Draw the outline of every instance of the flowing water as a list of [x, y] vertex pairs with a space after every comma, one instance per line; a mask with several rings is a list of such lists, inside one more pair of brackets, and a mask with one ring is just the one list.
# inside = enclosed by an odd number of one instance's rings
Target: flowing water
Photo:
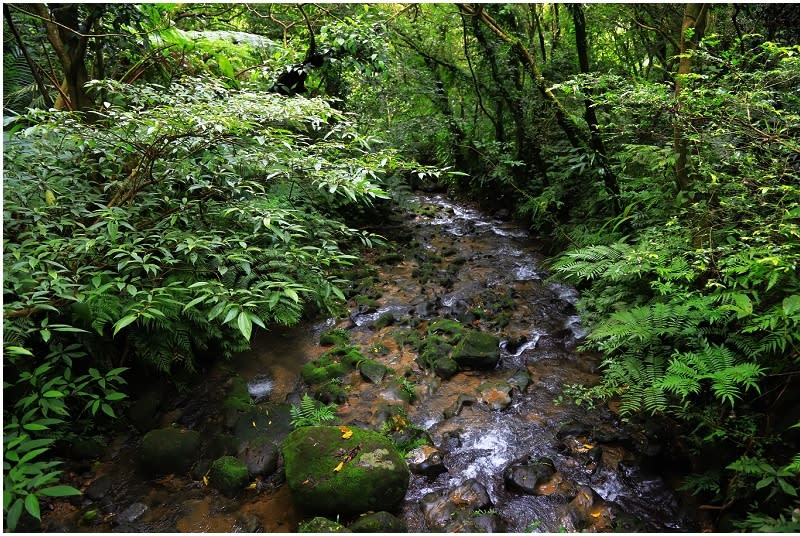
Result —
[[[396, 260], [379, 265], [377, 308], [354, 305], [349, 319], [332, 319], [275, 333], [261, 333], [250, 351], [211, 370], [203, 384], [175, 398], [159, 413], [161, 426], [176, 424], [211, 434], [225, 430], [225, 413], [219, 406], [232, 374], [242, 376], [254, 401], [298, 401], [303, 388], [299, 376], [301, 366], [326, 350], [318, 345], [320, 332], [332, 326], [345, 327], [364, 353], [401, 374], [414, 385], [416, 401], [405, 404], [395, 388], [366, 382], [355, 372], [343, 380], [350, 397], [338, 409], [339, 423], [379, 427], [381, 410], [388, 405], [402, 405], [409, 421], [426, 430], [441, 453], [446, 471], [434, 477], [414, 475], [399, 513], [411, 533], [442, 530], [421, 506], [475, 479], [484, 487], [490, 501], [495, 530], [553, 532], [561, 530], [685, 531], [688, 524], [654, 464], [658, 438], [622, 421], [606, 406], [591, 410], [564, 401], [564, 385], [596, 382], [599, 357], [576, 349], [586, 334], [575, 307], [579, 295], [573, 288], [547, 280], [542, 255], [524, 230], [438, 195], [421, 195], [416, 202], [427, 209], [405, 214], [403, 226], [412, 230], [414, 239]], [[54, 510], [45, 512], [44, 530], [95, 531], [287, 532], [296, 530], [303, 515], [294, 509], [288, 489], [276, 478], [232, 500], [185, 474], [154, 479], [141, 475], [134, 460], [140, 433], [120, 434], [97, 463], [72, 469], [75, 482], [94, 489], [93, 496], [57, 504]], [[413, 350], [395, 340], [398, 330], [421, 325], [434, 318], [456, 318], [500, 337], [500, 363], [491, 371], [462, 371], [445, 381], [420, 368]], [[531, 495], [510, 490], [504, 480], [504, 470], [516, 461], [549, 457], [557, 471], [554, 477]], [[397, 322], [377, 330], [373, 323], [389, 312]], [[487, 395], [486, 384], [515, 387]]]

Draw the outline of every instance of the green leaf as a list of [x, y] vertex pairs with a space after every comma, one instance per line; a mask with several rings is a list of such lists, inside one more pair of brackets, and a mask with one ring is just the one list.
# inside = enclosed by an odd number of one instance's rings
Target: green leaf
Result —
[[22, 347], [16, 346], [6, 346], [5, 351], [12, 354], [19, 355], [33, 356], [33, 353], [26, 349]]
[[768, 476], [763, 478], [755, 485], [756, 490], [757, 489], [761, 489], [773, 483], [774, 479], [774, 477], [772, 476]]
[[30, 494], [26, 496], [24, 504], [26, 511], [33, 517], [38, 520], [41, 520], [40, 511], [40, 507], [38, 499], [35, 494]]
[[130, 314], [125, 316], [116, 322], [114, 326], [113, 335], [115, 336], [119, 331], [127, 326], [137, 320], [139, 314]]
[[101, 403], [101, 410], [107, 415], [113, 418], [117, 418], [111, 406], [105, 403]]
[[41, 395], [45, 398], [61, 398], [65, 396], [64, 392], [53, 390], [49, 390], [51, 391], [47, 391]]
[[252, 330], [252, 322], [246, 311], [241, 311], [238, 316], [237, 321], [238, 327], [245, 339], [249, 341], [251, 336]]
[[71, 486], [67, 485], [59, 485], [39, 490], [38, 493], [41, 495], [53, 497], [61, 497], [81, 495], [82, 493], [81, 491]]
[[111, 393], [106, 395], [105, 398], [108, 401], [115, 401], [123, 399], [127, 397], [127, 395], [123, 393], [119, 392], [113, 392]]
[[291, 288], [288, 288], [288, 287], [283, 289], [283, 293], [290, 298], [296, 303], [300, 302], [299, 301], [299, 297], [297, 293]]
[[15, 530], [22, 513], [24, 505], [22, 499], [18, 498], [8, 510], [7, 513], [6, 523], [9, 530], [11, 531]]

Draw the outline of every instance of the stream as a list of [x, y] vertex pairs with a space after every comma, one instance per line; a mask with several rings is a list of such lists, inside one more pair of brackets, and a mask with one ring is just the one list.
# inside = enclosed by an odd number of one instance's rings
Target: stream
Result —
[[[624, 422], [609, 406], [575, 406], [562, 396], [565, 385], [597, 383], [600, 356], [577, 350], [586, 334], [576, 310], [577, 290], [548, 279], [537, 244], [524, 229], [437, 194], [416, 194], [414, 210], [394, 218], [409, 240], [394, 256], [370, 259], [379, 267], [370, 303], [350, 301], [350, 316], [256, 335], [251, 350], [227, 362], [213, 365], [201, 384], [173, 395], [152, 412], [153, 425], [189, 427], [207, 437], [230, 428], [229, 416], [221, 406], [233, 376], [244, 378], [256, 403], [285, 402], [297, 405], [306, 388], [299, 375], [304, 364], [327, 350], [319, 344], [320, 333], [335, 326], [349, 331], [350, 343], [412, 384], [416, 396], [409, 404], [386, 382], [367, 382], [355, 371], [342, 380], [349, 397], [337, 407], [337, 423], [378, 428], [387, 421], [386, 407], [399, 404], [409, 422], [426, 431], [442, 458], [443, 471], [432, 475], [414, 474], [398, 514], [410, 532], [464, 531], [547, 532], [571, 531], [678, 532], [691, 530], [691, 525], [659, 470], [660, 431]], [[96, 461], [68, 465], [71, 482], [85, 491], [82, 497], [54, 503], [43, 515], [42, 529], [49, 532], [295, 532], [303, 519], [279, 475], [263, 479], [235, 499], [226, 497], [188, 473], [155, 478], [142, 474], [136, 459], [142, 431], [120, 430]], [[500, 337], [500, 361], [493, 370], [462, 370], [446, 380], [418, 365], [416, 351], [398, 341], [398, 332], [425, 328], [434, 319], [451, 319]], [[466, 487], [479, 486], [488, 497], [481, 509], [487, 520], [462, 527], [448, 525], [446, 504]], [[533, 492], [521, 492], [508, 482], [509, 468], [545, 458], [555, 472]]]

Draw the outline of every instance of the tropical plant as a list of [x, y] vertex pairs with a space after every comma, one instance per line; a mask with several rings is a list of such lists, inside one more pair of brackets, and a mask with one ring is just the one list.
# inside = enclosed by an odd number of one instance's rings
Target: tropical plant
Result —
[[293, 405], [290, 409], [291, 425], [295, 428], [306, 426], [316, 426], [335, 419], [336, 404], [323, 404], [309, 396], [309, 393], [305, 393], [298, 405]]

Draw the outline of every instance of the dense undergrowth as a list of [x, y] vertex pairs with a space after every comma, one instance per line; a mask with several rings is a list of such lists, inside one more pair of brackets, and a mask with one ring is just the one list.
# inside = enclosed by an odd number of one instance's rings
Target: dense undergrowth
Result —
[[[724, 530], [798, 530], [797, 478], [800, 473], [800, 417], [797, 392], [800, 369], [800, 178], [800, 101], [797, 96], [798, 50], [765, 43], [750, 49], [768, 69], [743, 72], [735, 67], [742, 58], [709, 42], [696, 56], [705, 68], [688, 79], [678, 120], [690, 126], [694, 166], [690, 188], [680, 191], [661, 178], [670, 176], [675, 158], [667, 148], [630, 139], [624, 130], [609, 126], [605, 135], [621, 141], [613, 150], [625, 209], [618, 217], [564, 225], [573, 244], [553, 262], [554, 275], [582, 285], [581, 313], [591, 329], [586, 346], [605, 355], [603, 383], [591, 388], [574, 387], [572, 394], [580, 404], [596, 398], [619, 398], [621, 415], [647, 414], [669, 418], [682, 438], [676, 441], [696, 472], [687, 474], [682, 487], [723, 513]], [[666, 110], [671, 106], [668, 89], [611, 78], [593, 80], [605, 90], [596, 97], [610, 125], [628, 125], [635, 109]]]
[[[354, 216], [421, 181], [453, 165], [445, 186], [492, 209], [513, 213], [554, 246], [553, 274], [581, 288], [580, 310], [591, 331], [585, 346], [606, 356], [601, 384], [567, 389], [576, 404], [618, 403], [622, 416], [661, 419], [674, 431], [673, 452], [682, 459], [683, 485], [720, 530], [800, 530], [800, 397], [800, 143], [800, 69], [796, 13], [776, 4], [747, 6], [570, 4], [313, 6], [233, 4], [218, 12], [205, 5], [69, 5], [53, 8], [8, 4], [4, 8], [4, 506], [6, 527], [13, 530], [22, 516], [40, 518], [40, 498], [74, 495], [78, 490], [60, 485], [52, 447], [111, 425], [125, 405], [127, 379], [145, 373], [174, 380], [207, 357], [225, 357], [246, 348], [255, 327], [280, 328], [316, 312], [335, 312], [342, 300], [340, 269], [358, 261], [359, 248], [381, 239], [354, 227]], [[277, 78], [295, 76], [300, 83], [293, 97], [270, 92]], [[435, 166], [410, 175], [409, 158]], [[99, 33], [72, 32], [81, 20]], [[63, 78], [77, 77], [79, 84], [57, 86]], [[47, 28], [49, 45], [37, 37]]]

